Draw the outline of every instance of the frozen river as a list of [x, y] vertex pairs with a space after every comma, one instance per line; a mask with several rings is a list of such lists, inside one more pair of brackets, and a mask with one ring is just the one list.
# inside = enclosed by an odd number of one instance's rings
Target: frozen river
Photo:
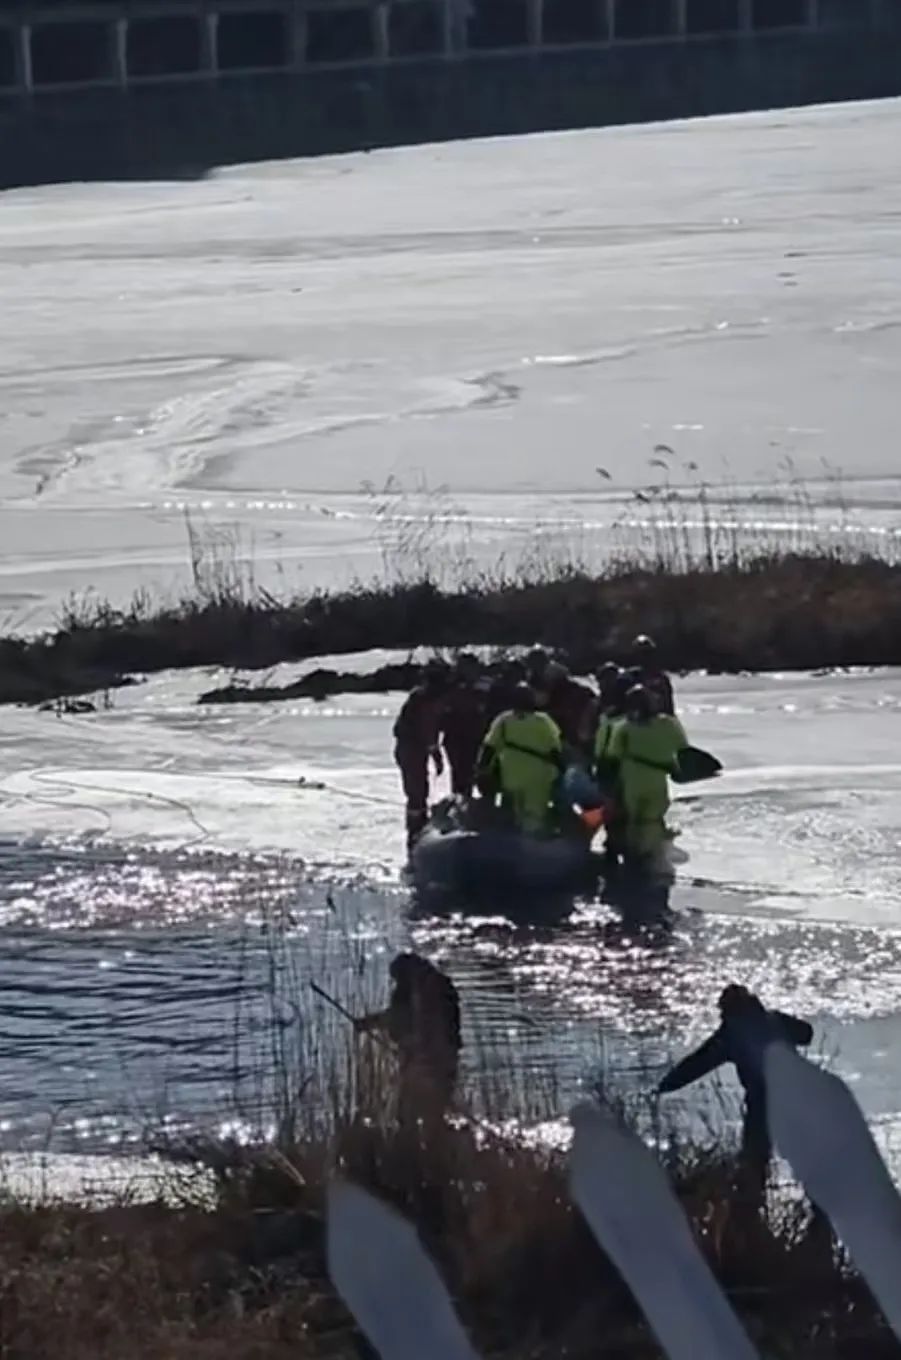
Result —
[[[8, 626], [45, 622], [69, 593], [92, 589], [121, 601], [139, 586], [165, 592], [187, 580], [185, 516], [243, 546], [265, 585], [325, 585], [435, 556], [445, 565], [558, 551], [600, 555], [646, 532], [646, 513], [633, 493], [656, 477], [654, 445], [671, 446], [671, 482], [715, 481], [744, 530], [787, 541], [799, 530], [893, 542], [901, 523], [895, 427], [901, 352], [901, 188], [894, 172], [901, 108], [889, 103], [413, 150], [223, 171], [199, 183], [65, 187], [12, 193], [0, 198], [0, 598]], [[819, 1037], [886, 1131], [901, 1117], [901, 1087], [892, 1055], [901, 1007], [901, 683], [894, 673], [687, 679], [679, 689], [691, 737], [721, 755], [728, 773], [678, 807], [687, 857], [675, 892], [676, 932], [653, 948], [627, 939], [590, 903], [567, 931], [511, 931], [496, 924], [412, 920], [400, 875], [403, 832], [388, 730], [399, 697], [205, 710], [194, 704], [211, 675], [163, 676], [114, 696], [111, 710], [80, 718], [8, 710], [0, 740], [1, 1135], [7, 1146], [117, 1146], [149, 1118], [218, 1119], [253, 1077], [252, 1048], [266, 1031], [271, 952], [262, 923], [273, 910], [289, 914], [282, 992], [326, 977], [348, 997], [379, 991], [390, 949], [411, 939], [438, 950], [464, 989], [471, 1042], [501, 1066], [515, 1049], [530, 1083], [560, 1065], [561, 1105], [603, 1052], [613, 1069], [658, 1061], [705, 1029], [720, 985], [738, 977], [817, 1022]]]
[[68, 186], [4, 194], [0, 208], [0, 285], [5, 307], [0, 352], [0, 590], [10, 616], [39, 620], [63, 595], [90, 587], [121, 599], [138, 583], [165, 588], [187, 571], [184, 507], [213, 522], [239, 526], [262, 578], [309, 584], [374, 569], [379, 559], [379, 496], [360, 496], [361, 484], [449, 487], [448, 504], [473, 515], [473, 536], [492, 557], [532, 540], [536, 518], [562, 522], [565, 536], [602, 540], [624, 494], [661, 474], [647, 464], [657, 442], [676, 449], [675, 481], [703, 476], [742, 487], [751, 520], [801, 476], [817, 502], [839, 499], [866, 523], [891, 528], [901, 521], [895, 426], [901, 314], [901, 186], [894, 171], [901, 110], [888, 103], [404, 150], [223, 171], [196, 183]]

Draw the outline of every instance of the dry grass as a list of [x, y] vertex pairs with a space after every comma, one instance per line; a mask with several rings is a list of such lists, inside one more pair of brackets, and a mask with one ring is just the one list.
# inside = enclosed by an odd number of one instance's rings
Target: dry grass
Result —
[[[250, 671], [318, 656], [382, 648], [551, 645], [580, 669], [619, 655], [636, 631], [656, 634], [671, 669], [810, 668], [901, 663], [901, 562], [895, 530], [857, 527], [836, 473], [814, 495], [787, 464], [777, 486], [754, 490], [707, 485], [669, 449], [658, 448], [648, 467], [656, 482], [640, 491], [620, 494], [620, 511], [599, 537], [570, 519], [563, 526], [537, 525], [516, 558], [503, 557], [488, 568], [473, 548], [473, 526], [443, 491], [426, 488], [369, 490], [382, 564], [379, 579], [343, 591], [272, 595], [256, 581], [252, 556], [235, 532], [186, 523], [193, 587], [185, 597], [165, 604], [141, 593], [123, 610], [91, 595], [69, 602], [55, 631], [33, 638], [0, 637], [0, 702], [39, 702], [116, 687], [133, 675], [165, 669], [216, 665]], [[309, 683], [311, 695], [360, 684], [359, 677], [325, 675]], [[386, 687], [408, 677], [390, 672], [370, 682]]]
[[[70, 1207], [5, 1210], [0, 1217], [0, 1354], [7, 1360], [183, 1360], [283, 1360], [350, 1353], [347, 1320], [318, 1274], [318, 1252], [303, 1263], [303, 1288], [284, 1288], [276, 1297], [262, 1288], [253, 1296], [254, 1269], [242, 1259], [251, 1223], [239, 1224], [227, 1214], [133, 1206], [96, 1212]], [[340, 1346], [329, 1352], [329, 1333], [336, 1329]]]
[[[386, 1075], [380, 1054], [372, 1070], [359, 1073], [352, 1102], [345, 1093], [320, 1133], [296, 1133], [278, 1149], [194, 1148], [191, 1155], [214, 1168], [216, 1192], [208, 1207], [125, 1206], [95, 1212], [78, 1206], [0, 1209], [0, 1351], [5, 1360], [188, 1360], [283, 1360], [346, 1360], [361, 1355], [354, 1329], [326, 1279], [323, 1234], [324, 1189], [332, 1167], [372, 1189], [416, 1221], [482, 1354], [495, 1360], [596, 1360], [650, 1360], [660, 1354], [633, 1301], [568, 1200], [563, 1153], [484, 1133], [471, 1124], [432, 1126], [429, 1135], [396, 1125], [379, 1094]], [[775, 1196], [762, 1217], [748, 1199], [732, 1157], [668, 1143], [660, 1150], [703, 1249], [763, 1355], [790, 1360], [886, 1360], [901, 1353], [865, 1290], [803, 1206]]]
[[[599, 577], [560, 566], [558, 576], [474, 582], [459, 590], [444, 591], [431, 582], [365, 587], [281, 603], [266, 596], [192, 599], [159, 611], [143, 600], [124, 613], [99, 605], [69, 615], [58, 632], [30, 640], [0, 639], [0, 702], [36, 702], [114, 687], [136, 673], [209, 664], [256, 670], [281, 662], [377, 648], [524, 646], [540, 641], [559, 650], [577, 670], [622, 655], [629, 639], [641, 630], [655, 634], [667, 663], [674, 671], [701, 668], [727, 671], [901, 664], [901, 568], [873, 557], [849, 561], [822, 553], [757, 559], [710, 571], [696, 568], [682, 572], [620, 566]], [[309, 684], [322, 692], [356, 683], [350, 677], [323, 676]], [[367, 684], [393, 685], [405, 679], [403, 668], [394, 668]]]
[[[873, 559], [850, 562], [823, 556], [774, 558], [718, 571], [658, 572], [625, 569], [602, 579], [569, 571], [555, 578], [494, 584], [484, 589], [445, 594], [427, 583], [375, 593], [331, 597], [321, 605], [326, 614], [317, 632], [310, 634], [310, 655], [382, 647], [411, 649], [422, 645], [451, 651], [462, 646], [525, 647], [537, 641], [551, 647], [580, 674], [609, 659], [627, 660], [631, 640], [639, 631], [653, 634], [670, 669], [733, 672], [774, 669], [807, 669], [901, 664], [901, 568]], [[393, 690], [415, 684], [416, 666], [392, 664], [368, 674], [317, 669], [288, 686], [231, 684], [204, 695], [206, 702], [324, 697], [336, 692]]]

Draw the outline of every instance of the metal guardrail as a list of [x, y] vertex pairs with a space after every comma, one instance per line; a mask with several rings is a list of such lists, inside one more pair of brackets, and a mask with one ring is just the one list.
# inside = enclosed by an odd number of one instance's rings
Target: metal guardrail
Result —
[[[668, 1360], [759, 1360], [758, 1353], [702, 1255], [665, 1174], [645, 1144], [596, 1107], [584, 1104], [573, 1112], [574, 1139], [570, 1160], [570, 1191], [596, 1239], [632, 1291]], [[749, 1035], [766, 1086], [772, 1139], [810, 1197], [827, 1216], [897, 1336], [901, 1339], [901, 1200], [852, 1093], [840, 1079], [817, 1068], [780, 1039]], [[328, 1231], [329, 1267], [333, 1283], [382, 1360], [479, 1360], [456, 1314], [443, 1282], [409, 1223], [361, 1189], [339, 1180], [330, 1193]]]

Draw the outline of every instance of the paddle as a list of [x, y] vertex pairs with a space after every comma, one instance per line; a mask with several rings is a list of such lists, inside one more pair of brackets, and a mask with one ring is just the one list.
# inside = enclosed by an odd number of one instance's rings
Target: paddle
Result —
[[359, 1020], [341, 1003], [315, 982], [311, 980], [309, 984], [312, 991], [340, 1014], [344, 1018], [353, 1024], [357, 1032], [364, 1033], [380, 1046], [387, 1048], [391, 1047], [390, 1042], [375, 1028], [359, 1028]]
[[316, 982], [311, 980], [309, 984], [312, 991], [332, 1007], [347, 1020], [356, 1025], [357, 1018], [335, 998], [328, 993], [320, 986]]
[[679, 752], [676, 771], [671, 777], [675, 784], [689, 784], [713, 778], [720, 774], [723, 768], [722, 763], [708, 751], [688, 745]]

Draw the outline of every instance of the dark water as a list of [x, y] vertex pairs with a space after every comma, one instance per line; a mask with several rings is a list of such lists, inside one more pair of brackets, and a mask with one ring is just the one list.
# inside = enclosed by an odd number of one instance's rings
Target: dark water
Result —
[[601, 1077], [631, 1091], [652, 1083], [661, 1065], [711, 1024], [720, 987], [737, 979], [761, 991], [766, 1000], [819, 1021], [821, 1044], [837, 1054], [877, 1115], [895, 1111], [894, 1014], [901, 1006], [901, 937], [888, 932], [742, 914], [741, 904], [705, 901], [700, 890], [681, 890], [672, 928], [647, 932], [626, 929], [615, 910], [583, 902], [569, 921], [513, 926], [501, 917], [420, 918], [405, 891], [367, 884], [310, 882], [289, 859], [263, 857], [76, 853], [46, 846], [0, 846], [0, 919], [3, 923], [0, 1002], [0, 1147], [92, 1151], [135, 1146], [150, 1130], [203, 1128], [251, 1133], [271, 1128], [279, 1107], [279, 1072], [327, 1081], [348, 1053], [349, 1026], [312, 995], [308, 983], [316, 979], [356, 1012], [385, 1001], [388, 963], [396, 950], [412, 944], [442, 961], [460, 987], [464, 1003], [467, 1080], [483, 1104], [496, 1111], [508, 1106], [532, 1120], [564, 1114], [579, 1089]]

